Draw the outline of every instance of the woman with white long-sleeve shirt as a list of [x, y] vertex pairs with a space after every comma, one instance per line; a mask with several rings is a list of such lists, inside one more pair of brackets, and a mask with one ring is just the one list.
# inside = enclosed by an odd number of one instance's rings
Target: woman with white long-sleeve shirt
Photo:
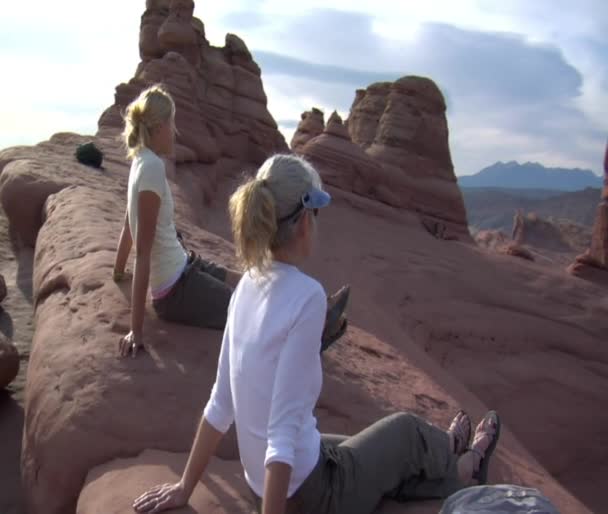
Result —
[[158, 486], [134, 501], [134, 508], [140, 512], [157, 512], [186, 504], [222, 436], [234, 421], [236, 427], [240, 454], [246, 480], [263, 514], [297, 512], [303, 514], [370, 514], [384, 497], [400, 500], [446, 496], [468, 484], [486, 482], [489, 460], [498, 440], [500, 426], [497, 414], [491, 411], [478, 426], [470, 449], [471, 424], [468, 416], [460, 411], [446, 432], [413, 415], [401, 413], [386, 417], [355, 436], [320, 436], [313, 411], [322, 387], [322, 371], [319, 353], [327, 300], [321, 284], [297, 268], [313, 252], [318, 211], [330, 203], [330, 196], [323, 191], [318, 173], [307, 163], [296, 156], [278, 155], [267, 160], [253, 178], [239, 188], [230, 199], [230, 213], [238, 255], [246, 270], [230, 301], [216, 379], [181, 480], [175, 484]]

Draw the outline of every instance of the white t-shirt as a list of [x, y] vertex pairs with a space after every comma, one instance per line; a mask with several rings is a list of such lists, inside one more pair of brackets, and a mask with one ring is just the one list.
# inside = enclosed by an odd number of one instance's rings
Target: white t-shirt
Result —
[[261, 497], [264, 489], [265, 465], [275, 461], [285, 463], [293, 468], [287, 495], [291, 497], [317, 464], [320, 450], [320, 436], [313, 410], [321, 390], [322, 374], [320, 355], [321, 337], [326, 315], [327, 299], [322, 285], [293, 266], [275, 262], [264, 277], [250, 273], [244, 274], [232, 297], [220, 355], [216, 380], [204, 412], [205, 419], [219, 431], [224, 432], [235, 422], [241, 459], [247, 482], [256, 494]]
[[158, 195], [161, 199], [154, 239], [151, 251], [150, 278], [150, 286], [153, 296], [157, 293], [165, 290], [174, 284], [180, 276], [187, 262], [187, 254], [177, 239], [174, 223], [174, 203], [170, 188], [167, 181], [164, 162], [154, 152], [144, 147], [137, 153], [132, 162], [129, 176], [127, 205], [130, 228], [134, 243], [137, 237], [139, 192], [151, 191]]

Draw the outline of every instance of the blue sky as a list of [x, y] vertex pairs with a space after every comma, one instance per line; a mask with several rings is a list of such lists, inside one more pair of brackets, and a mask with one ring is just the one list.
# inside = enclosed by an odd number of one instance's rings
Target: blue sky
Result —
[[[407, 74], [427, 75], [437, 81], [447, 99], [451, 150], [457, 174], [470, 174], [498, 160], [538, 161], [546, 165], [589, 168], [599, 173], [608, 132], [608, 4], [605, 0], [516, 0], [502, 1], [480, 0], [303, 0], [297, 3], [280, 0], [233, 0], [229, 2], [198, 2], [194, 14], [204, 22], [211, 44], [222, 45], [226, 32], [234, 32], [245, 40], [262, 69], [270, 110], [289, 142], [301, 112], [317, 105], [329, 114], [334, 108], [346, 116], [357, 89], [379, 80], [391, 80]], [[34, 0], [4, 4], [0, 21], [0, 62], [3, 72], [0, 106], [0, 147], [40, 142], [59, 130], [94, 134], [98, 117], [113, 100], [114, 86], [132, 77], [138, 63], [139, 18], [145, 7], [145, 1], [108, 0], [94, 3], [83, 0]]]

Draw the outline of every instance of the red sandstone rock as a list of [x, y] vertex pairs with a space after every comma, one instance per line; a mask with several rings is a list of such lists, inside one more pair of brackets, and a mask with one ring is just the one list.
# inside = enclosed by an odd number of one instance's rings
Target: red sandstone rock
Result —
[[501, 254], [518, 257], [530, 261], [534, 261], [535, 259], [531, 251], [524, 246], [524, 216], [519, 212], [515, 217], [513, 230], [514, 240], [510, 240], [503, 232], [494, 230], [484, 230], [480, 231], [474, 235], [475, 241], [479, 247]]
[[334, 113], [328, 122], [327, 126], [322, 134], [311, 139], [301, 147], [299, 153], [315, 165], [325, 182], [346, 191], [351, 191], [364, 195], [373, 193], [374, 178], [381, 173], [381, 167], [368, 156], [359, 146], [351, 142], [347, 131], [338, 115]]
[[11, 221], [11, 230], [25, 245], [34, 246], [38, 229], [41, 224], [41, 213], [43, 205], [49, 195], [58, 191], [66, 186], [53, 179], [43, 179], [35, 172], [43, 166], [40, 162], [25, 159], [7, 163], [0, 177], [0, 202], [4, 210]]
[[[48, 196], [70, 185], [84, 184], [93, 179], [87, 166], [72, 162], [75, 148], [82, 143], [93, 139], [90, 137], [67, 133], [60, 133], [55, 135], [48, 141], [34, 147], [16, 147], [0, 151], [0, 202], [9, 219], [11, 231], [14, 237], [27, 246], [34, 247], [39, 227], [43, 220], [43, 207]], [[96, 145], [103, 151], [107, 158], [124, 160], [124, 151], [116, 143], [117, 133], [112, 133], [108, 138], [102, 137], [94, 139]], [[94, 179], [102, 188], [115, 191], [121, 189], [126, 177], [114, 177], [107, 173], [97, 175]]]
[[169, 14], [169, 10], [170, 0], [163, 0], [159, 1], [147, 1], [146, 10], [142, 16], [140, 28], [139, 41], [139, 46], [140, 56], [143, 61], [160, 58], [164, 55], [164, 51], [161, 47], [158, 37], [158, 33], [161, 26], [167, 18]]
[[339, 118], [330, 120], [323, 134], [309, 140], [304, 129], [310, 116], [305, 112], [292, 142], [292, 149], [323, 167], [325, 179], [336, 187], [378, 200], [383, 203], [419, 213], [422, 223], [434, 236], [443, 239], [458, 239], [471, 242], [463, 199], [454, 174], [448, 143], [448, 132], [443, 95], [430, 79], [416, 77], [404, 77], [393, 83], [374, 83], [366, 89], [357, 91], [347, 123], [343, 124]]
[[532, 261], [536, 260], [532, 254], [528, 249], [521, 245], [516, 243], [511, 243], [504, 248], [504, 254], [508, 255], [521, 258], [527, 260]]
[[571, 252], [576, 249], [571, 246], [571, 242], [567, 240], [567, 235], [563, 231], [566, 225], [561, 226], [556, 223], [541, 218], [534, 212], [524, 215], [520, 213], [515, 217], [513, 231], [513, 239], [516, 244], [521, 245], [526, 245], [545, 250], [556, 252]]
[[576, 258], [575, 262], [568, 267], [568, 272], [578, 277], [604, 285], [608, 285], [608, 199], [605, 199], [598, 205], [595, 222], [593, 228], [591, 243], [589, 250]]
[[348, 128], [353, 141], [363, 147], [370, 156], [382, 164], [385, 173], [378, 179], [377, 196], [388, 204], [409, 209], [466, 227], [466, 214], [461, 193], [457, 185], [448, 145], [448, 132], [443, 95], [430, 79], [415, 77], [405, 77], [393, 83], [381, 83], [370, 86], [364, 94], [360, 94], [353, 104], [348, 122]]
[[142, 59], [134, 78], [127, 83], [117, 86], [114, 105], [107, 109], [99, 120], [100, 130], [123, 127], [120, 113], [145, 87], [162, 81], [176, 100], [177, 141], [179, 145], [176, 155], [177, 162], [190, 162], [215, 163], [222, 156], [259, 164], [270, 154], [287, 150], [286, 144], [266, 106], [267, 102], [260, 76], [260, 70], [243, 41], [233, 34], [227, 34], [224, 48], [211, 47], [205, 37], [203, 22], [192, 16], [194, 4], [191, 0], [173, 0], [169, 1], [149, 1], [141, 22], [140, 35], [140, 55]]
[[[157, 484], [179, 481], [187, 460], [187, 453], [174, 453], [147, 450], [137, 457], [125, 459], [118, 459], [98, 467], [90, 472], [78, 501], [77, 514], [120, 514], [133, 512], [131, 505], [134, 498]], [[196, 486], [189, 503], [191, 508], [185, 508], [172, 511], [176, 513], [235, 514], [251, 514], [253, 507], [250, 494], [242, 473], [239, 461], [224, 461], [214, 457], [209, 465], [207, 475], [203, 481]]]
[[306, 143], [315, 137], [323, 133], [325, 127], [323, 111], [313, 107], [311, 111], [307, 111], [301, 114], [301, 120], [292, 138], [290, 145], [291, 149], [296, 153], [300, 153]]
[[590, 251], [590, 256], [601, 266], [608, 270], [608, 199], [599, 204], [597, 209], [596, 218], [593, 229]]
[[560, 269], [572, 262], [578, 252], [584, 251], [591, 240], [591, 232], [588, 228], [566, 220], [544, 219], [532, 212], [527, 214], [520, 210], [514, 216], [511, 240], [503, 232], [494, 230], [483, 230], [474, 234], [474, 239], [480, 247], [496, 253], [521, 257], [527, 260], [536, 260], [549, 268]]
[[[46, 221], [37, 240], [34, 268], [34, 295], [37, 324], [30, 361], [22, 469], [31, 511], [64, 513], [72, 509], [85, 474], [92, 467], [120, 455], [132, 455], [147, 447], [184, 451], [190, 443], [195, 425], [204, 401], [200, 394], [190, 394], [186, 391], [208, 392], [213, 380], [221, 332], [200, 330], [157, 322], [151, 312], [147, 313], [146, 331], [150, 354], [136, 360], [119, 360], [116, 355], [116, 346], [119, 336], [128, 330], [130, 284], [119, 287], [109, 279], [113, 263], [115, 239], [107, 236], [119, 232], [121, 211], [109, 208], [121, 200], [111, 193], [84, 187], [69, 187], [48, 200], [46, 207]], [[224, 244], [224, 261], [229, 260], [229, 244]], [[210, 235], [205, 246], [212, 248], [215, 240]], [[71, 454], [69, 467], [61, 456]]]
[[347, 128], [343, 123], [342, 119], [335, 110], [330, 116], [324, 131], [328, 134], [332, 135], [345, 140], [351, 141], [350, 135]]
[[4, 336], [0, 335], [0, 391], [6, 387], [14, 380], [18, 373], [20, 365], [19, 354], [16, 347], [10, 342], [4, 339]]
[[[504, 412], [505, 430], [491, 479], [537, 486], [565, 511], [585, 512], [584, 508], [557, 484], [509, 432], [511, 425], [553, 470], [576, 469], [572, 476], [562, 472], [562, 479], [586, 482], [572, 459], [581, 458], [575, 443], [582, 437], [594, 438], [596, 450], [586, 465], [600, 477], [606, 421], [600, 411], [594, 411], [591, 423], [585, 406], [602, 401], [605, 385], [600, 376], [584, 369], [575, 354], [588, 363], [592, 345], [596, 362], [604, 362], [596, 341], [606, 329], [605, 316], [585, 317], [585, 333], [574, 320], [565, 328], [561, 322], [574, 294], [585, 309], [601, 310], [593, 288], [582, 282], [559, 279], [560, 294], [538, 303], [538, 292], [544, 290], [542, 270], [500, 265], [467, 245], [453, 245], [448, 253], [422, 230], [416, 215], [329, 187], [335, 201], [320, 225], [320, 253], [308, 267], [330, 290], [348, 279], [359, 292], [351, 308], [352, 330], [325, 358], [325, 386], [317, 411], [322, 431], [354, 433], [389, 411], [410, 410], [445, 426], [459, 406], [464, 406], [477, 418], [485, 407], [449, 374], [454, 373], [487, 402]], [[56, 173], [62, 179], [70, 175], [89, 184], [65, 189], [46, 201], [43, 226], [38, 236], [34, 269], [34, 299], [36, 306], [36, 332], [29, 369], [22, 470], [31, 514], [72, 513], [87, 473], [96, 466], [152, 448], [184, 453], [189, 448], [196, 423], [213, 380], [221, 333], [159, 322], [149, 311], [146, 326], [150, 352], [133, 361], [115, 359], [116, 340], [128, 327], [129, 284], [119, 287], [110, 280], [115, 241], [107, 236], [120, 230], [127, 164], [110, 157], [105, 176], [87, 174], [71, 159]], [[232, 172], [224, 165], [215, 203], [205, 208], [193, 192], [213, 168], [179, 166], [174, 178], [178, 226], [185, 226], [189, 243], [221, 263], [233, 263], [232, 247], [221, 238], [196, 228], [200, 214], [219, 235], [228, 235], [224, 200], [240, 178], [238, 165]], [[565, 368], [562, 377], [573, 376], [590, 385], [589, 390], [576, 392], [576, 401], [567, 401], [572, 385], [528, 388], [528, 372], [540, 380], [548, 379], [547, 358]], [[115, 493], [124, 512], [129, 493], [127, 484], [117, 493], [102, 487], [101, 473], [82, 494], [88, 512], [106, 508]], [[540, 439], [526, 429], [541, 424], [547, 415], [558, 420], [549, 430], [560, 443], [559, 453], [544, 429]], [[488, 342], [497, 337], [514, 352], [508, 360]], [[386, 512], [419, 512], [420, 505], [388, 506]], [[557, 344], [564, 346], [569, 358], [564, 362], [547, 350]], [[228, 439], [221, 455], [235, 457], [234, 439]], [[508, 391], [526, 386], [526, 391], [512, 404]], [[67, 149], [58, 142], [53, 147], [58, 162]], [[122, 150], [102, 144], [105, 155], [115, 156]], [[503, 308], [484, 307], [487, 297]], [[519, 328], [528, 334], [521, 349]], [[153, 474], [146, 478], [145, 485], [161, 476]], [[530, 341], [536, 341], [537, 353], [531, 353]], [[533, 365], [536, 354], [545, 367]], [[230, 475], [229, 488], [238, 481]], [[560, 402], [550, 395], [560, 393]]]
[[169, 10], [169, 15], [159, 28], [157, 35], [159, 45], [163, 55], [173, 51], [183, 56], [192, 66], [197, 67], [200, 63], [201, 58], [200, 45], [200, 35], [193, 25], [193, 18], [194, 4], [193, 0], [171, 0]]

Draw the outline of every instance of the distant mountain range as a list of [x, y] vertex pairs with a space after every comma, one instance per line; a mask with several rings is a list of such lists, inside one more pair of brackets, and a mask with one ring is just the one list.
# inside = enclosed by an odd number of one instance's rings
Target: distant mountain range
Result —
[[498, 162], [473, 175], [459, 177], [458, 182], [461, 187], [472, 188], [493, 188], [526, 189], [568, 191], [578, 191], [589, 187], [596, 188], [602, 187], [602, 179], [590, 170], [555, 168], [548, 168], [538, 163], [529, 162], [521, 164], [515, 161], [508, 162]]

